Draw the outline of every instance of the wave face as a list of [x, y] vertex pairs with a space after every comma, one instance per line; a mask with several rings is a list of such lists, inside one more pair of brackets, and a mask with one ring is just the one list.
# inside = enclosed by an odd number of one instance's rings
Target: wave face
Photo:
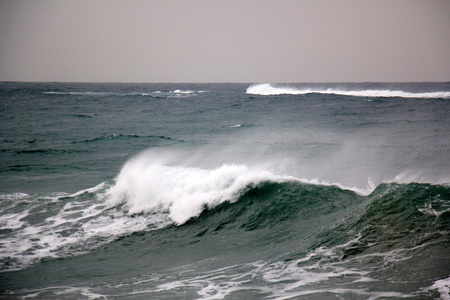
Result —
[[275, 86], [271, 84], [254, 84], [247, 88], [246, 92], [249, 94], [269, 96], [267, 95], [290, 95], [321, 94], [325, 94], [360, 97], [389, 97], [412, 98], [450, 98], [450, 91], [426, 92], [407, 92], [400, 90], [343, 90], [331, 88], [324, 89], [310, 88], [300, 88], [285, 86]]
[[[274, 89], [286, 87], [295, 92], [260, 96], [247, 92], [252, 89], [269, 87], [244, 84], [122, 84], [0, 83], [0, 264], [0, 298], [73, 299], [117, 298], [134, 299], [398, 299], [445, 299], [449, 297], [450, 170], [450, 128], [447, 99], [428, 95], [450, 90], [449, 83], [374, 83], [269, 85]], [[375, 97], [316, 92], [331, 90], [336, 91], [402, 91], [415, 97]], [[317, 91], [309, 94], [291, 94], [304, 90]]]

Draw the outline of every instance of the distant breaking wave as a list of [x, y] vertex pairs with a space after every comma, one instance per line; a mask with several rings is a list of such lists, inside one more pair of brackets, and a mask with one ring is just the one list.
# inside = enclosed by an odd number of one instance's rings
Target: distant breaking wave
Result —
[[98, 96], [105, 96], [128, 97], [143, 97], [166, 98], [178, 98], [186, 96], [200, 94], [206, 91], [201, 91], [185, 90], [177, 89], [172, 91], [165, 91], [143, 92], [98, 92], [86, 91], [80, 92], [52, 91], [42, 92], [42, 94], [47, 95], [57, 95], [80, 96], [89, 96], [93, 97]]
[[254, 84], [247, 88], [246, 92], [247, 94], [262, 95], [300, 95], [316, 93], [323, 94], [330, 94], [361, 97], [392, 97], [415, 98], [450, 98], [450, 91], [427, 92], [419, 93], [415, 93], [398, 90], [342, 90], [329, 88], [327, 89], [312, 89], [306, 88], [302, 89], [294, 87], [275, 87], [270, 84]]

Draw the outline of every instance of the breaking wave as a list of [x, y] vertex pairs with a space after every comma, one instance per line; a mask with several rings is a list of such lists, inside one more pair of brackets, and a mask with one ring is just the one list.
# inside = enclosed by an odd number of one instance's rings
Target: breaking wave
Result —
[[330, 88], [326, 89], [320, 89], [307, 88], [301, 89], [294, 87], [290, 87], [274, 86], [270, 84], [254, 84], [247, 88], [246, 92], [247, 94], [262, 95], [266, 96], [269, 95], [301, 95], [317, 93], [318, 94], [329, 94], [362, 97], [391, 97], [414, 98], [450, 98], [450, 91], [428, 92], [415, 93], [398, 90], [343, 90]]

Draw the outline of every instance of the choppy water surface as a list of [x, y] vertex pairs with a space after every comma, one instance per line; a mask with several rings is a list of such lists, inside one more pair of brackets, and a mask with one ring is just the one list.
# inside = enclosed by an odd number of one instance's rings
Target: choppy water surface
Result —
[[0, 87], [0, 293], [4, 298], [122, 299], [449, 299], [450, 273], [450, 121], [450, 87], [449, 83], [257, 84], [84, 84], [3, 82]]

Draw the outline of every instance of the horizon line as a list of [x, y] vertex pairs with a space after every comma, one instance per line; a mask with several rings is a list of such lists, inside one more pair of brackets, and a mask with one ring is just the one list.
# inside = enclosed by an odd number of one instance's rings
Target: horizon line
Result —
[[88, 84], [90, 83], [95, 84], [331, 84], [366, 83], [450, 83], [450, 80], [436, 81], [302, 81], [295, 82], [261, 81], [253, 81], [243, 82], [239, 81], [207, 82], [201, 82], [165, 81], [160, 81], [156, 82], [148, 81], [39, 81], [29, 80], [31, 81], [23, 80], [0, 80], [0, 83], [65, 83]]

